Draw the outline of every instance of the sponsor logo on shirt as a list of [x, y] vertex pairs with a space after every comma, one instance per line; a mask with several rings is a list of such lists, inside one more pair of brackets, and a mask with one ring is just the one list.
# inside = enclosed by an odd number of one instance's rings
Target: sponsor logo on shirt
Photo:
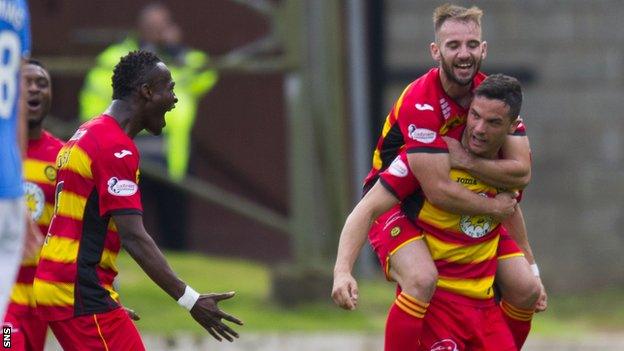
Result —
[[115, 196], [131, 196], [135, 194], [138, 190], [138, 185], [132, 181], [128, 180], [119, 179], [115, 177], [111, 177], [107, 182], [108, 188], [109, 193]]
[[411, 139], [424, 143], [428, 144], [434, 141], [437, 135], [435, 131], [423, 128], [418, 128], [413, 124], [408, 125], [408, 134]]
[[459, 351], [457, 344], [454, 341], [450, 339], [445, 339], [438, 341], [431, 346], [430, 351]]
[[425, 103], [425, 104], [416, 103], [415, 105], [416, 109], [420, 110], [421, 111], [425, 111], [427, 110], [434, 111], [433, 107], [430, 105]]
[[397, 177], [406, 177], [408, 174], [408, 168], [406, 164], [401, 160], [400, 156], [397, 156], [393, 161], [388, 168], [388, 172], [393, 175]]
[[132, 155], [132, 152], [128, 150], [124, 149], [119, 152], [115, 152], [114, 155], [116, 157], [120, 159], [128, 155]]

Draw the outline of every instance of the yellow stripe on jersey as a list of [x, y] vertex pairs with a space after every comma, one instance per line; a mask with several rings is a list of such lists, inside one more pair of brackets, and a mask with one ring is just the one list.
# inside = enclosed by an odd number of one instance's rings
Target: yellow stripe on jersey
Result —
[[54, 165], [52, 163], [28, 158], [23, 161], [23, 165], [24, 177], [27, 181], [44, 184], [55, 185], [55, 180], [50, 180], [46, 175], [45, 169], [49, 167]]
[[109, 292], [109, 293], [112, 299], [118, 302], [119, 302], [119, 294], [113, 289], [112, 285], [108, 285], [106, 284], [102, 286]]
[[60, 166], [60, 170], [70, 170], [78, 174], [84, 178], [91, 179], [93, 178], [91, 170], [91, 163], [92, 161], [88, 154], [78, 146], [74, 144], [70, 147], [64, 146], [59, 153], [58, 157], [57, 166]]
[[33, 285], [33, 291], [36, 297], [37, 304], [43, 306], [72, 306], [74, 302], [74, 283], [69, 283], [49, 282], [35, 278]]
[[54, 235], [50, 235], [46, 238], [46, 242], [43, 247], [40, 254], [41, 258], [52, 261], [62, 263], [72, 263], [76, 262], [79, 246], [79, 241], [72, 239]]
[[44, 204], [44, 208], [41, 216], [37, 222], [38, 225], [45, 226], [45, 227], [49, 226], [52, 217], [54, 213], [54, 205], [49, 203]]
[[117, 269], [116, 263], [117, 253], [115, 253], [107, 249], [104, 249], [102, 255], [99, 265], [101, 268], [113, 270], [113, 271], [118, 272], [118, 267]]
[[485, 242], [472, 245], [468, 245], [452, 243], [440, 240], [432, 234], [426, 233], [425, 235], [425, 239], [432, 256], [433, 260], [444, 260], [450, 262], [466, 264], [479, 263], [493, 258], [496, 256], [499, 239], [499, 235]]
[[[392, 127], [392, 126], [396, 124], [399, 116], [399, 111], [402, 105], [406, 93], [411, 86], [410, 83], [404, 90], [397, 101], [391, 113], [387, 115], [382, 130], [382, 138], [385, 138]], [[373, 156], [373, 168], [379, 170], [382, 166], [382, 162], [380, 153], [380, 149], [375, 149]], [[395, 116], [392, 122], [391, 120], [391, 116]]]
[[36, 305], [33, 293], [33, 287], [31, 284], [17, 283], [13, 286], [10, 298], [12, 302], [21, 305], [26, 306], [35, 307]]
[[108, 224], [108, 225], [107, 229], [114, 232], [117, 232], [117, 228], [112, 218], [111, 218]]
[[441, 276], [439, 276], [437, 287], [451, 292], [477, 299], [486, 299], [494, 296], [492, 285], [494, 280], [494, 275], [483, 278], [470, 279], [458, 278], [452, 278]]
[[20, 265], [23, 267], [35, 267], [38, 265], [39, 259], [39, 254], [37, 254], [33, 257], [31, 257], [23, 259]]
[[59, 216], [67, 217], [81, 221], [83, 217], [86, 204], [86, 198], [70, 191], [64, 190], [59, 193], [57, 200], [57, 212]]

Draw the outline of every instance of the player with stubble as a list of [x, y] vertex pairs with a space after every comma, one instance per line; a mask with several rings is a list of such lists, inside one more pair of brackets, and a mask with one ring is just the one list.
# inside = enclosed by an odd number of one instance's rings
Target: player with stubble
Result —
[[172, 270], [162, 253], [144, 227], [138, 182], [139, 153], [132, 139], [143, 129], [154, 135], [160, 134], [165, 124], [165, 114], [174, 108], [177, 101], [174, 91], [174, 83], [166, 65], [154, 54], [144, 51], [134, 51], [121, 58], [112, 73], [113, 101], [103, 114], [82, 125], [60, 151], [57, 161], [58, 169], [55, 213], [41, 253], [41, 257], [34, 281], [34, 292], [39, 316], [48, 321], [51, 329], [64, 350], [145, 350], [136, 326], [118, 302], [119, 296], [111, 286], [117, 273], [115, 259], [122, 246], [157, 285], [181, 305], [190, 311], [191, 316], [215, 338], [220, 341], [224, 338], [230, 341], [239, 336], [223, 320], [242, 325], [241, 321], [219, 309], [218, 302], [233, 297], [235, 292], [199, 294], [178, 277]]

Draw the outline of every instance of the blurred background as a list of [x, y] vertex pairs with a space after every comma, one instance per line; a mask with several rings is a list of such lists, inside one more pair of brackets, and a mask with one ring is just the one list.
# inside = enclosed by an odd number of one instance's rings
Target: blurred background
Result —
[[[373, 147], [386, 114], [404, 87], [434, 65], [427, 48], [433, 39], [432, 11], [444, 1], [414, 0], [236, 0], [128, 1], [30, 0], [34, 56], [50, 68], [54, 90], [52, 113], [45, 127], [66, 139], [80, 123], [88, 93], [110, 85], [111, 66], [103, 79], [89, 75], [95, 67], [106, 67], [102, 53], [121, 42], [161, 50], [161, 56], [172, 67], [177, 90], [188, 87], [187, 124], [180, 126], [168, 120], [168, 131], [161, 143], [138, 145], [153, 157], [143, 157], [144, 202], [146, 227], [172, 258], [174, 268], [198, 290], [237, 290], [238, 296], [222, 306], [248, 323], [238, 330], [246, 339], [226, 350], [345, 349], [380, 350], [385, 313], [393, 298], [393, 285], [384, 282], [370, 250], [363, 253], [357, 268], [363, 285], [361, 307], [357, 312], [342, 312], [330, 304], [331, 272], [340, 228], [359, 195], [361, 181], [369, 169]], [[624, 174], [624, 123], [620, 119], [624, 78], [624, 31], [618, 30], [624, 11], [624, 3], [616, 0], [516, 1], [488, 0], [472, 2], [456, 1], [461, 5], [477, 5], [484, 10], [483, 31], [489, 53], [482, 70], [487, 73], [505, 73], [519, 77], [525, 88], [523, 115], [532, 147], [533, 177], [522, 204], [534, 252], [550, 295], [550, 311], [536, 317], [527, 350], [624, 349], [624, 236], [620, 233], [624, 223], [624, 187], [619, 180]], [[213, 349], [187, 315], [154, 286], [124, 254], [120, 258], [121, 299], [145, 317], [138, 324], [153, 349]]]

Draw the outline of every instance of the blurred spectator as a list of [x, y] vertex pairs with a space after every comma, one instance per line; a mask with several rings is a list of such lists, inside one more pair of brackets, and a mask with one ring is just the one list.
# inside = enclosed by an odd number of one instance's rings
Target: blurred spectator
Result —
[[[170, 11], [164, 4], [157, 2], [148, 5], [140, 11], [137, 22], [138, 37], [131, 35], [119, 43], [111, 45], [97, 57], [97, 65], [87, 73], [80, 98], [81, 119], [85, 121], [97, 115], [107, 107], [112, 94], [110, 72], [121, 57], [134, 50], [141, 49], [153, 52], [159, 56], [168, 66], [176, 83], [175, 90], [179, 100], [175, 110], [169, 113], [166, 126], [161, 137], [137, 136], [136, 142], [143, 159], [160, 164], [167, 169], [170, 178], [180, 182], [187, 174], [190, 151], [190, 134], [196, 115], [199, 101], [214, 85], [218, 79], [216, 70], [207, 68], [208, 54], [188, 48], [182, 42], [182, 33], [179, 26], [173, 21]], [[154, 196], [154, 201], [145, 201], [145, 203], [156, 203], [156, 213], [163, 246], [175, 249], [184, 249], [187, 226], [187, 196], [144, 175], [141, 186], [147, 196]]]

